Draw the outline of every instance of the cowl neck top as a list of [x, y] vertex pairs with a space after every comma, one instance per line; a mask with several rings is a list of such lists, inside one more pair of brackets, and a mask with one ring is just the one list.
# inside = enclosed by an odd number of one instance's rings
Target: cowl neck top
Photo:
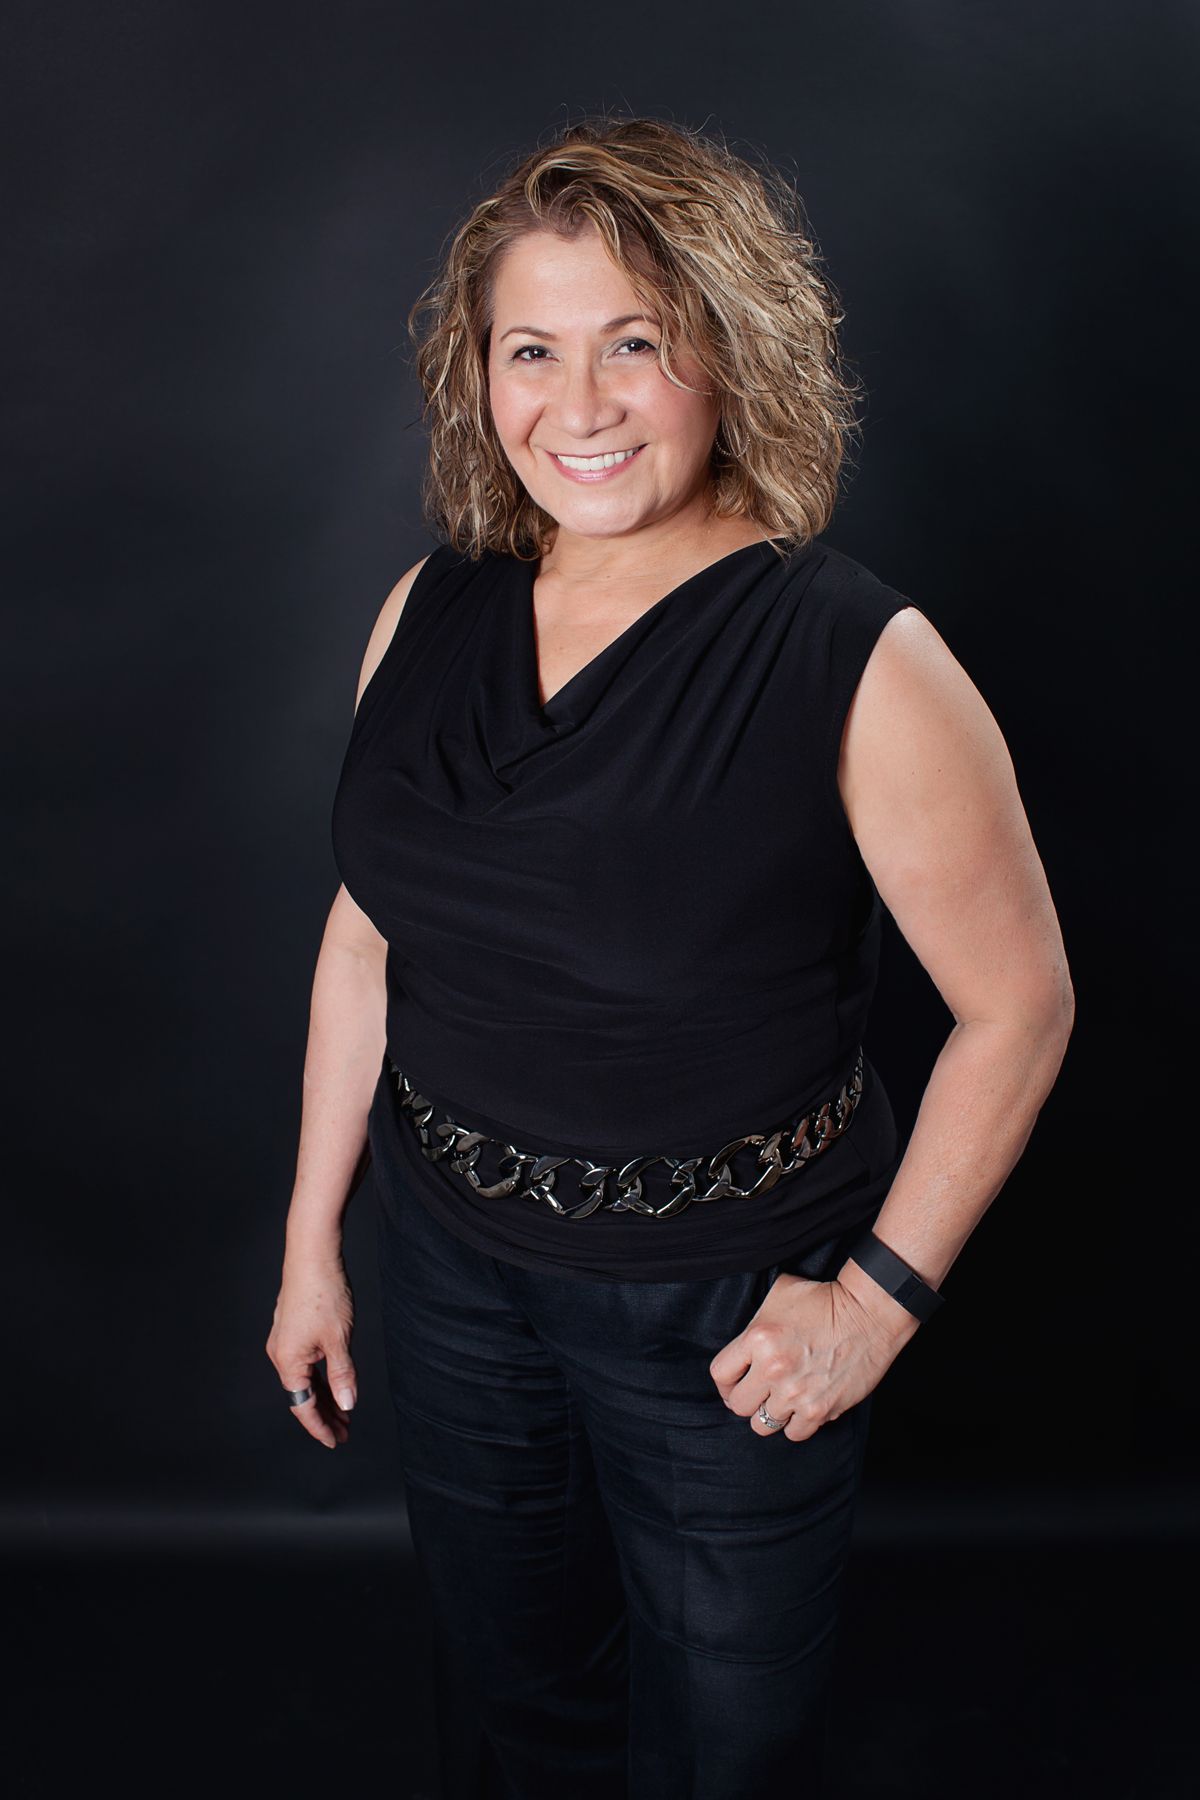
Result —
[[387, 1050], [370, 1126], [379, 1183], [407, 1181], [457, 1235], [515, 1263], [620, 1279], [660, 1279], [760, 1267], [819, 1242], [879, 1209], [881, 1179], [897, 1152], [890, 1106], [868, 1059], [864, 1095], [845, 1138], [754, 1202], [714, 1201], [661, 1220], [606, 1209], [569, 1221], [527, 1196], [480, 1199], [461, 1176], [425, 1158], [386, 1078], [388, 1059], [461, 1123], [526, 1149], [616, 1163], [642, 1154], [701, 1155], [836, 1093], [852, 1070], [876, 980], [881, 906], [839, 800], [836, 769], [848, 703], [881, 628], [909, 600], [819, 538], [782, 556], [771, 539], [742, 546], [675, 586], [541, 702], [532, 603], [537, 564], [488, 551], [476, 560], [440, 544], [413, 581], [392, 640], [358, 702], [332, 809], [333, 852], [345, 887], [387, 941]]

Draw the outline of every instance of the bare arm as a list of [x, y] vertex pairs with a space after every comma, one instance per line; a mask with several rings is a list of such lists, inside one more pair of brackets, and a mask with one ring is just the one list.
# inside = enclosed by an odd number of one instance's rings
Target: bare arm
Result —
[[[300, 1121], [300, 1140], [288, 1221], [288, 1249], [336, 1251], [345, 1211], [371, 1160], [367, 1139], [367, 1120], [383, 1054], [387, 1000], [383, 981], [388, 945], [342, 885], [335, 894], [318, 954], [311, 999]], [[386, 598], [363, 657], [354, 712], [394, 635], [405, 600], [423, 563], [414, 563]]]
[[367, 1119], [384, 1049], [386, 943], [341, 885], [330, 910], [315, 969], [303, 1079], [301, 1123], [296, 1171], [286, 1230], [286, 1252], [338, 1254], [344, 1211], [368, 1167]]
[[[1074, 998], [1058, 923], [1001, 732], [977, 690], [926, 617], [910, 606], [887, 621], [860, 680], [843, 731], [838, 781], [842, 802], [864, 862], [899, 927], [939, 989], [956, 1022], [934, 1066], [905, 1155], [873, 1226], [876, 1235], [932, 1286], [938, 1286], [1019, 1158], [1060, 1067], [1074, 1020]], [[860, 1404], [918, 1328], [920, 1321], [848, 1257], [834, 1280], [821, 1283], [782, 1270], [752, 1321], [715, 1356], [709, 1370], [725, 1404], [761, 1436], [776, 1431], [798, 1443]]]
[[[342, 884], [329, 913], [315, 969], [303, 1081], [302, 1113], [295, 1179], [287, 1223], [287, 1251], [337, 1253], [345, 1209], [368, 1167], [367, 1120], [385, 1045], [385, 984], [386, 942]], [[390, 643], [407, 595], [423, 562], [411, 567], [388, 595], [372, 632], [360, 674], [355, 708]]]
[[[343, 1215], [369, 1164], [367, 1122], [385, 1048], [387, 943], [341, 884], [329, 912], [314, 972], [302, 1096], [302, 1109], [296, 1170], [287, 1220], [282, 1278], [266, 1350], [286, 1390], [313, 1389], [311, 1398], [293, 1406], [294, 1416], [314, 1438], [331, 1448], [348, 1437], [346, 1416], [356, 1400], [357, 1380], [350, 1349], [354, 1307], [341, 1253]], [[356, 706], [389, 645], [405, 601], [422, 562], [408, 570], [386, 599], [369, 641], [360, 676]]]
[[[929, 1283], [938, 1287], [1019, 1159], [1061, 1066], [1074, 1020], [1074, 996], [1059, 924], [1001, 731], [981, 696], [928, 619], [911, 607], [889, 620], [868, 662], [846, 721], [838, 783], [856, 841], [883, 900], [957, 1021], [932, 1071], [904, 1158], [873, 1228], [877, 1236]], [[917, 1320], [849, 1260], [837, 1278], [887, 1329], [903, 1339], [916, 1330]]]

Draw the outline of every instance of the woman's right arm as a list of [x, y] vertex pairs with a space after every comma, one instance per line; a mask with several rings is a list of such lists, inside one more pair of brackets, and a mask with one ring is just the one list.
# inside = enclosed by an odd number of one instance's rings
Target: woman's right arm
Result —
[[302, 1260], [340, 1255], [343, 1214], [368, 1166], [367, 1120], [385, 1045], [385, 970], [387, 943], [341, 885], [329, 913], [315, 967], [302, 1086], [301, 1118], [295, 1177], [286, 1226], [285, 1254]]
[[[348, 1436], [345, 1414], [354, 1406], [357, 1382], [350, 1351], [354, 1304], [342, 1257], [342, 1217], [369, 1164], [367, 1121], [385, 1047], [387, 942], [342, 885], [338, 889], [327, 919], [314, 973], [302, 1089], [302, 1107], [296, 1170], [286, 1225], [282, 1280], [266, 1350], [286, 1390], [313, 1386], [315, 1398], [291, 1410], [311, 1434], [330, 1448]], [[386, 599], [369, 640], [359, 679], [356, 706], [389, 645], [421, 561], [408, 570]], [[322, 1358], [326, 1366], [323, 1379], [315, 1368]]]

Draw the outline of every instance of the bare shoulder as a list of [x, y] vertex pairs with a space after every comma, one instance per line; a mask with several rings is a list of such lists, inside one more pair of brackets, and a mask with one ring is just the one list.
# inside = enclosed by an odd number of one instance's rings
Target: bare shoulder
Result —
[[369, 638], [361, 669], [355, 701], [356, 710], [366, 688], [384, 656], [392, 640], [406, 600], [417, 577], [430, 557], [426, 556], [409, 568], [390, 591], [381, 608]]
[[878, 637], [852, 700], [843, 736], [837, 781], [851, 829], [881, 897], [957, 1018], [1059, 1014], [1070, 987], [1060, 933], [1041, 860], [1033, 841], [1008, 746], [985, 699], [929, 619], [912, 605], [892, 615]]
[[960, 768], [969, 783], [978, 780], [988, 764], [996, 774], [1011, 766], [1000, 729], [981, 693], [928, 617], [912, 604], [895, 613], [883, 628], [867, 662], [847, 714], [838, 778], [849, 811], [861, 776], [876, 782], [889, 771], [911, 791], [913, 782], [932, 782], [941, 787], [955, 779], [954, 753], [968, 753]]
[[954, 830], [953, 821], [968, 812], [995, 820], [998, 813], [1008, 813], [1009, 829], [1016, 828], [1018, 807], [1011, 761], [1002, 733], [981, 693], [929, 619], [914, 605], [895, 613], [883, 628], [867, 662], [847, 713], [838, 768], [839, 791], [856, 837], [871, 836], [874, 851], [902, 862], [918, 850], [918, 838], [910, 833], [916, 813], [937, 830]]

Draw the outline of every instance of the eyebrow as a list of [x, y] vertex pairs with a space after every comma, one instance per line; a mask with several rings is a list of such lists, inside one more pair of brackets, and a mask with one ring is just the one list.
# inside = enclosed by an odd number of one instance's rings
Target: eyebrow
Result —
[[[624, 315], [610, 321], [600, 328], [602, 333], [608, 333], [634, 322], [655, 323], [648, 314], [639, 314]], [[556, 342], [556, 334], [550, 333], [542, 329], [526, 325], [517, 325], [504, 332], [498, 342], [512, 334], [522, 332]]]

